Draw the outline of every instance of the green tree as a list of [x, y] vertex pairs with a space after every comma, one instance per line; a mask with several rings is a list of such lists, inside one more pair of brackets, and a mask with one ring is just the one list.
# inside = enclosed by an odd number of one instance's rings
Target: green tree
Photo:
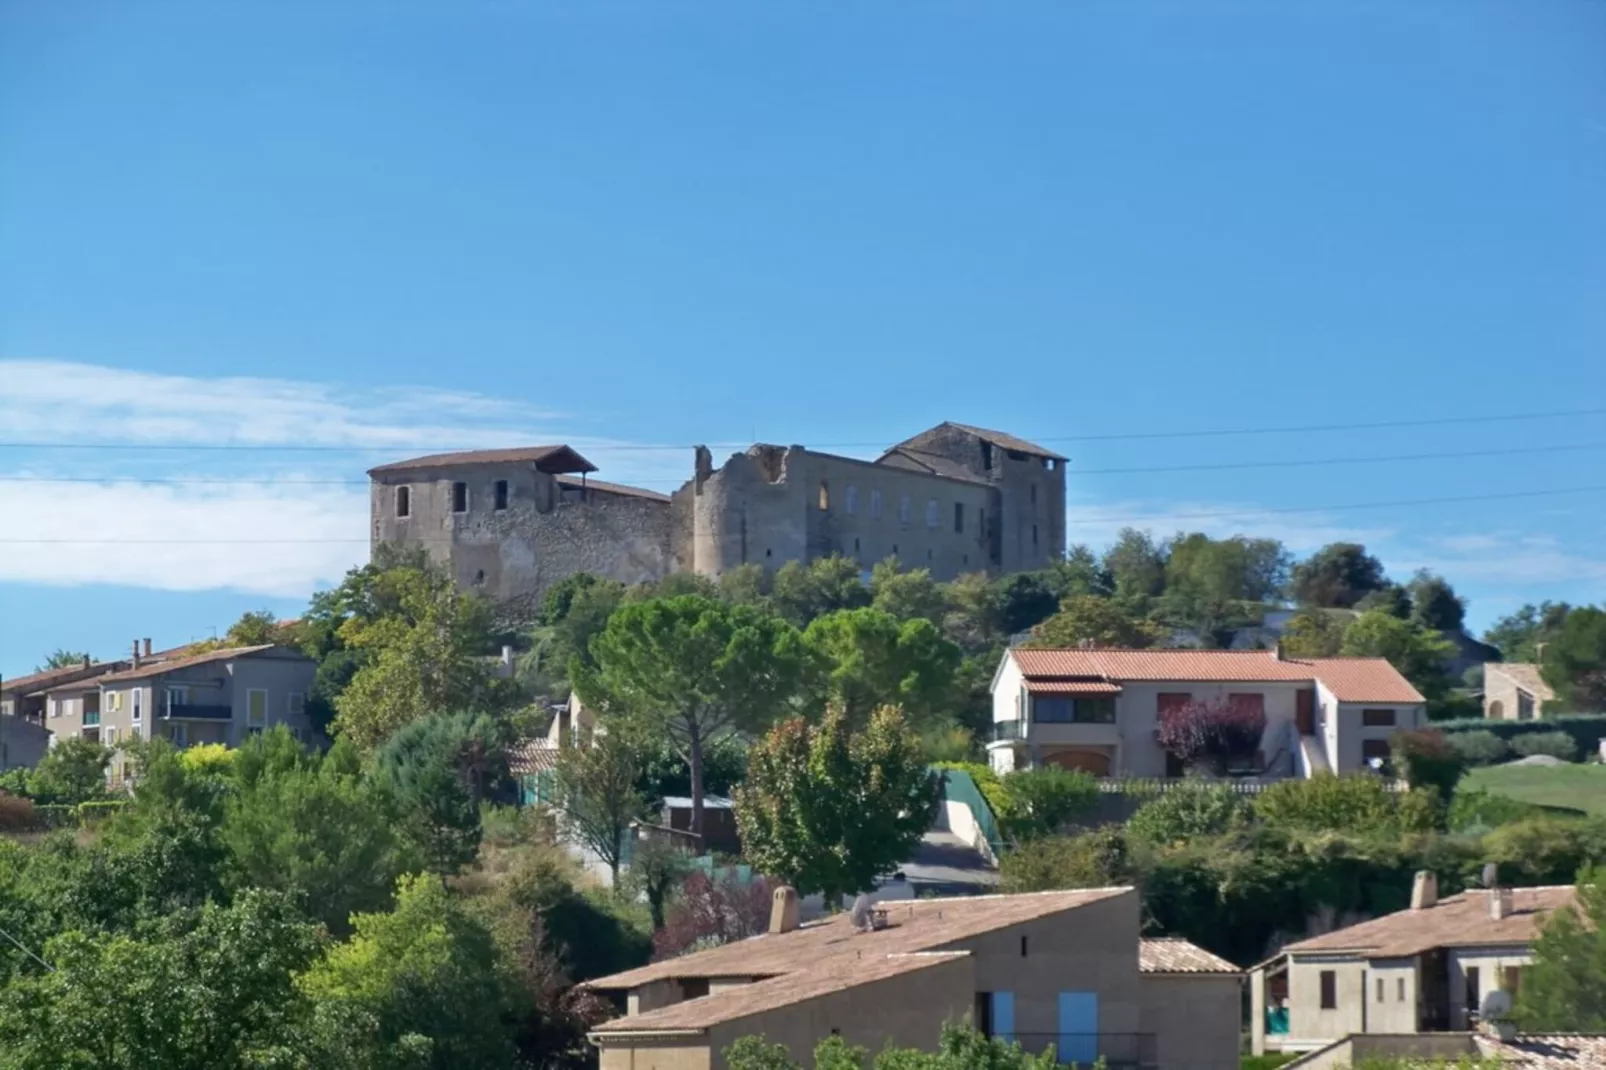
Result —
[[666, 908], [674, 891], [691, 871], [692, 865], [687, 853], [665, 836], [652, 836], [644, 840], [636, 847], [626, 885], [627, 889], [646, 900], [654, 933], [664, 929], [666, 921]]
[[1166, 634], [1163, 628], [1129, 613], [1115, 600], [1087, 595], [1070, 597], [1062, 601], [1060, 611], [1033, 629], [1031, 638], [1026, 645], [1033, 647], [1073, 647], [1088, 642], [1096, 646], [1146, 648], [1159, 642]]
[[1058, 599], [1042, 573], [1015, 573], [995, 580], [997, 621], [1005, 636], [1012, 636], [1036, 626], [1054, 614], [1058, 604]]
[[87, 652], [72, 651], [64, 648], [59, 648], [48, 655], [44, 663], [35, 667], [35, 672], [42, 672], [79, 666], [93, 660]]
[[718, 582], [721, 599], [732, 604], [752, 605], [758, 607], [768, 607], [772, 576], [761, 564], [748, 562], [729, 569], [721, 573]]
[[1431, 702], [1444, 696], [1448, 690], [1450, 682], [1445, 670], [1446, 661], [1455, 653], [1455, 646], [1436, 632], [1399, 619], [1383, 611], [1373, 610], [1359, 615], [1346, 627], [1340, 653], [1346, 656], [1384, 657]]
[[872, 887], [876, 878], [907, 858], [928, 829], [939, 805], [941, 783], [925, 766], [917, 740], [896, 706], [877, 709], [864, 732], [851, 733], [847, 714], [840, 707], [829, 709], [817, 727], [797, 717], [776, 725], [751, 751], [749, 775], [734, 797], [745, 855], [757, 869], [791, 882], [801, 894], [822, 893], [828, 902]]
[[1363, 613], [1374, 610], [1382, 610], [1393, 616], [1403, 620], [1411, 618], [1413, 610], [1411, 592], [1405, 587], [1393, 582], [1386, 582], [1382, 588], [1369, 592], [1354, 604], [1355, 611]]
[[1321, 548], [1307, 560], [1294, 565], [1289, 583], [1293, 599], [1301, 605], [1322, 608], [1351, 608], [1369, 592], [1382, 590], [1387, 583], [1382, 564], [1359, 544], [1338, 542]]
[[1606, 610], [1592, 607], [1579, 607], [1571, 610], [1544, 651], [1541, 669], [1544, 679], [1555, 690], [1560, 708], [1582, 712], [1606, 711]]
[[1293, 658], [1323, 658], [1336, 656], [1342, 648], [1345, 622], [1331, 612], [1319, 609], [1305, 609], [1293, 615], [1288, 621], [1281, 634], [1284, 653]]
[[29, 794], [40, 803], [74, 804], [102, 797], [106, 791], [106, 770], [113, 752], [96, 742], [78, 737], [66, 737], [48, 749], [29, 777]]
[[1532, 1032], [1606, 1032], [1606, 871], [1598, 868], [1579, 873], [1576, 882], [1577, 892], [1575, 904], [1558, 910], [1546, 919], [1533, 949], [1533, 961], [1524, 974], [1514, 1015], [1524, 1030]]
[[1277, 782], [1256, 796], [1252, 804], [1255, 815], [1268, 825], [1279, 829], [1318, 832], [1342, 832], [1354, 829], [1397, 828], [1394, 800], [1378, 778], [1369, 775], [1337, 776], [1330, 774], [1319, 774], [1308, 779], [1291, 779]]
[[318, 938], [283, 896], [249, 889], [227, 908], [215, 904], [155, 921], [151, 930], [140, 934], [68, 931], [49, 941], [42, 955], [54, 968], [17, 978], [0, 991], [0, 1069], [9, 1070], [239, 1070], [296, 1065], [300, 1020], [307, 1009], [292, 984], [292, 974], [312, 961]]
[[617, 886], [632, 823], [645, 815], [648, 801], [637, 787], [644, 767], [637, 747], [624, 730], [595, 734], [588, 744], [561, 748], [554, 773], [556, 804], [563, 817], [564, 830], [593, 852], [609, 867], [612, 886]]
[[1070, 821], [1091, 811], [1097, 804], [1099, 792], [1097, 781], [1087, 772], [1066, 770], [1052, 765], [1011, 772], [1001, 779], [1010, 801], [1007, 815], [998, 815], [1002, 832], [1016, 840], [1025, 840], [1057, 834]]
[[413, 1067], [434, 1070], [511, 1065], [514, 1051], [509, 1027], [510, 989], [508, 972], [490, 932], [471, 917], [440, 883], [418, 876], [399, 879], [394, 911], [384, 914], [360, 914], [353, 919], [354, 936], [331, 949], [298, 979], [298, 988], [315, 1006], [312, 1030], [315, 1065], [367, 1070]]
[[1288, 554], [1277, 540], [1236, 537], [1216, 541], [1201, 533], [1178, 535], [1169, 545], [1165, 576], [1165, 592], [1159, 607], [1170, 623], [1193, 630], [1213, 646], [1225, 646], [1233, 630], [1260, 619], [1260, 604], [1276, 596], [1288, 579]]
[[872, 570], [870, 585], [872, 597], [871, 607], [900, 621], [923, 618], [936, 626], [942, 625], [948, 606], [947, 599], [940, 585], [934, 581], [928, 568], [900, 572], [896, 558], [889, 558], [876, 564]]
[[1189, 780], [1179, 784], [1140, 806], [1126, 824], [1126, 832], [1132, 840], [1158, 846], [1221, 835], [1245, 823], [1250, 814], [1246, 799], [1226, 785], [1202, 780]]
[[863, 725], [878, 706], [898, 704], [920, 729], [928, 728], [946, 708], [962, 655], [958, 647], [944, 638], [933, 624], [923, 617], [901, 621], [878, 609], [839, 610], [814, 619], [803, 633], [803, 643], [816, 657], [825, 674], [820, 681], [822, 704], [833, 703], [843, 708], [854, 726]]
[[1410, 620], [1422, 628], [1445, 632], [1460, 632], [1464, 624], [1466, 603], [1443, 577], [1424, 569], [1415, 573], [1408, 587], [1411, 607]]
[[606, 716], [628, 718], [648, 732], [670, 740], [687, 764], [691, 783], [692, 830], [700, 836], [703, 828], [704, 749], [732, 735], [760, 732], [801, 692], [810, 656], [799, 632], [785, 621], [748, 606], [733, 606], [694, 595], [624, 605], [611, 616], [605, 629], [590, 643], [596, 669], [571, 661], [571, 675], [582, 698]]
[[391, 800], [401, 819], [401, 826], [422, 853], [429, 871], [443, 875], [455, 874], [475, 859], [481, 839], [480, 807], [507, 773], [507, 741], [503, 724], [484, 714], [463, 713], [431, 717], [410, 723], [395, 733], [375, 757], [374, 779]]
[[1165, 581], [1165, 556], [1148, 533], [1132, 528], [1124, 528], [1119, 534], [1116, 542], [1106, 552], [1102, 560], [1102, 567], [1110, 577], [1115, 597], [1123, 601], [1140, 605], [1163, 592]]
[[245, 612], [225, 633], [225, 646], [292, 645], [295, 638], [292, 628], [279, 621], [273, 613], [265, 609]]
[[1572, 607], [1564, 602], [1559, 603], [1546, 601], [1537, 605], [1526, 604], [1510, 615], [1500, 618], [1483, 636], [1484, 641], [1498, 648], [1504, 661], [1535, 663], [1540, 661], [1538, 643], [1552, 641], [1561, 629]]
[[492, 663], [485, 657], [493, 649], [490, 605], [480, 598], [458, 592], [449, 575], [437, 567], [419, 564], [395, 566], [372, 575], [361, 612], [345, 618], [337, 630], [343, 646], [361, 653], [363, 661], [334, 702], [336, 730], [366, 752], [377, 748], [401, 727], [443, 710], [464, 709], [501, 710], [516, 700], [513, 687], [495, 676]]
[[1003, 856], [1000, 863], [1001, 891], [1014, 893], [1110, 886], [1127, 883], [1134, 873], [1124, 833], [1118, 825], [1070, 836], [1049, 837], [1028, 841]]
[[795, 561], [788, 562], [775, 572], [772, 582], [771, 599], [777, 612], [800, 628], [819, 616], [840, 610], [861, 608], [870, 604], [871, 592], [863, 582], [860, 565], [853, 559], [838, 554], [816, 559], [805, 565]]
[[232, 859], [232, 882], [240, 888], [258, 887], [278, 890], [300, 898], [307, 913], [338, 933], [344, 933], [352, 913], [387, 908], [394, 883], [407, 861], [387, 807], [361, 774], [357, 758], [349, 743], [339, 740], [327, 756], [307, 755], [304, 761], [271, 761], [263, 754], [284, 742], [301, 749], [282, 725], [246, 742], [238, 753], [245, 757], [246, 773], [238, 779], [227, 800], [220, 836]]
[[1068, 548], [1065, 558], [1055, 562], [1042, 572], [1044, 582], [1057, 603], [1067, 597], [1078, 595], [1109, 595], [1113, 593], [1113, 581], [1102, 566], [1093, 550], [1084, 544], [1074, 544]]

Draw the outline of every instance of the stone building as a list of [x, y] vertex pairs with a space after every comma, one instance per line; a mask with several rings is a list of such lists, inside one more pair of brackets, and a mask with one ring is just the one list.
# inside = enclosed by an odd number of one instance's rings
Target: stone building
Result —
[[671, 495], [589, 479], [596, 466], [567, 445], [440, 454], [382, 465], [371, 470], [371, 545], [419, 546], [450, 569], [459, 584], [505, 603], [533, 605], [549, 586], [583, 571], [629, 583], [653, 581], [676, 571], [715, 577], [746, 563], [772, 568], [841, 553], [866, 567], [890, 555], [946, 580], [966, 572], [1006, 573], [1040, 568], [1062, 555], [1065, 547], [1065, 458], [1012, 435], [946, 422], [896, 445], [871, 462], [796, 447], [756, 444], [715, 469], [709, 450], [696, 447], [692, 478]]

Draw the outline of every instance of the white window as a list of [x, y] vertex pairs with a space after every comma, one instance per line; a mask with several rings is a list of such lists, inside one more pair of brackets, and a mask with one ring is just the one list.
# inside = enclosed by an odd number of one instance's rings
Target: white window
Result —
[[103, 743], [109, 746], [117, 741], [118, 735], [118, 730], [114, 727], [106, 727], [103, 731]]
[[305, 696], [301, 693], [292, 692], [287, 695], [286, 713], [291, 717], [299, 717], [303, 715], [305, 707]]
[[189, 705], [189, 688], [185, 686], [169, 686], [166, 691], [168, 712], [170, 715], [174, 707]]
[[848, 485], [845, 489], [844, 505], [847, 515], [855, 515], [857, 511], [857, 488], [853, 485]]
[[925, 512], [925, 520], [927, 528], [937, 528], [939, 519], [939, 511], [937, 499], [928, 499]]
[[900, 497], [899, 516], [901, 522], [906, 523], [910, 522], [911, 512], [911, 501], [909, 495], [904, 495]]
[[47, 700], [47, 718], [55, 718], [59, 716], [59, 711], [58, 700], [51, 696]]
[[268, 694], [266, 690], [256, 689], [249, 689], [247, 693], [247, 720], [248, 726], [260, 728], [266, 725], [267, 719]]
[[103, 709], [107, 712], [120, 712], [122, 696], [121, 692], [113, 691], [106, 691], [104, 695]]
[[131, 691], [131, 719], [133, 723], [137, 724], [141, 721], [142, 715], [142, 701], [143, 689], [136, 688]]
[[882, 515], [882, 496], [880, 491], [873, 488], [870, 492], [870, 514], [872, 518], [880, 518]]

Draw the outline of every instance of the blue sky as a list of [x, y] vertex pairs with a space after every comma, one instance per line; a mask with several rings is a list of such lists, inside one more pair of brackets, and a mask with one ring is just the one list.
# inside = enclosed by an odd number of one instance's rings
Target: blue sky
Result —
[[[1007, 429], [1070, 453], [1071, 538], [1103, 545], [1122, 524], [1273, 535], [1303, 552], [1335, 537], [1365, 540], [1397, 575], [1434, 566], [1469, 596], [1478, 626], [1526, 600], [1606, 598], [1605, 491], [1360, 509], [1283, 510], [1606, 485], [1606, 416], [1162, 439], [1101, 438], [1161, 432], [1419, 421], [1606, 408], [1606, 6], [1584, 0], [1356, 2], [858, 3], [73, 3], [0, 4], [0, 524], [0, 674], [22, 673], [57, 645], [114, 654], [136, 635], [167, 645], [209, 635], [252, 606], [288, 614], [366, 554], [364, 468], [425, 447], [572, 440], [613, 477], [667, 489], [690, 472], [690, 443], [798, 442], [863, 454], [945, 418]], [[1485, 457], [1201, 471], [1105, 471], [1520, 449]], [[142, 447], [220, 444], [338, 449], [190, 451]], [[110, 483], [111, 476], [219, 482]], [[99, 448], [16, 448], [23, 441]]]

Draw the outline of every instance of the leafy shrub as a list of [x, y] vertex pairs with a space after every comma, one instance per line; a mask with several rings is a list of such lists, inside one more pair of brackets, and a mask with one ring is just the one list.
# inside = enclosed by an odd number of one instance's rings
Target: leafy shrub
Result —
[[76, 808], [76, 818], [81, 826], [90, 826], [110, 818], [128, 807], [128, 801], [121, 799], [90, 801], [79, 804]]
[[1544, 808], [1501, 794], [1464, 788], [1457, 791], [1448, 811], [1448, 827], [1452, 832], [1483, 831], [1503, 825], [1544, 816]]
[[0, 774], [0, 792], [6, 793], [17, 796], [31, 797], [31, 792], [29, 786], [29, 770], [24, 767], [16, 767]]
[[1502, 880], [1518, 885], [1571, 883], [1580, 869], [1587, 863], [1606, 857], [1606, 820], [1586, 820], [1551, 817], [1541, 817], [1512, 823], [1496, 828], [1483, 838], [1483, 849], [1487, 859], [1498, 864]]
[[0, 794], [0, 832], [20, 832], [34, 828], [37, 820], [34, 805], [30, 799], [18, 795]]
[[1436, 722], [1434, 727], [1450, 735], [1474, 731], [1488, 731], [1509, 742], [1528, 734], [1564, 732], [1571, 736], [1581, 753], [1594, 753], [1600, 738], [1606, 738], [1606, 714], [1574, 714], [1551, 716], [1547, 714], [1543, 719], [1526, 721], [1504, 720], [1493, 721], [1480, 718]]
[[1000, 865], [1002, 890], [1013, 893], [1060, 889], [1103, 887], [1124, 883], [1131, 873], [1126, 838], [1118, 827], [1107, 827], [1073, 836], [1051, 837], [1028, 841], [1003, 856]]
[[1402, 833], [1431, 833], [1442, 826], [1446, 811], [1446, 804], [1436, 791], [1424, 788], [1416, 788], [1397, 795], [1395, 809], [1396, 825]]
[[1515, 738], [1511, 745], [1513, 751], [1523, 757], [1538, 755], [1546, 755], [1566, 761], [1577, 760], [1578, 748], [1572, 736], [1565, 732], [1538, 732], [1521, 735]]
[[1230, 761], [1251, 756], [1259, 746], [1267, 721], [1262, 709], [1233, 703], [1224, 699], [1215, 702], [1193, 701], [1162, 713], [1156, 735], [1157, 742], [1167, 751], [1186, 764], [1204, 763], [1222, 771]]
[[1254, 813], [1268, 826], [1285, 830], [1340, 832], [1378, 830], [1394, 825], [1396, 817], [1394, 800], [1378, 778], [1368, 775], [1340, 776], [1321, 774], [1311, 778], [1280, 781], [1254, 798]]
[[181, 751], [179, 757], [181, 763], [188, 771], [199, 775], [223, 778], [229, 776], [233, 769], [236, 751], [220, 743], [208, 743], [190, 746]]
[[686, 876], [665, 915], [665, 926], [653, 936], [654, 959], [662, 959], [747, 938], [766, 931], [772, 902], [773, 886], [762, 877], [743, 883], [733, 871], [717, 879], [698, 869]]
[[1504, 760], [1510, 750], [1510, 745], [1496, 733], [1485, 730], [1472, 730], [1446, 734], [1446, 740], [1450, 746], [1468, 766], [1480, 766], [1493, 764]]
[[1089, 773], [1050, 766], [1012, 772], [1002, 778], [1002, 785], [1008, 801], [1008, 815], [999, 819], [1001, 830], [1014, 839], [1021, 840], [1053, 834], [1073, 818], [1094, 809], [1098, 796], [1097, 782]]
[[1449, 744], [1444, 732], [1434, 729], [1398, 732], [1390, 742], [1396, 768], [1413, 788], [1430, 788], [1437, 791], [1441, 799], [1447, 802], [1466, 767], [1464, 760]]
[[1247, 819], [1250, 811], [1244, 797], [1224, 786], [1204, 781], [1187, 781], [1140, 806], [1126, 824], [1127, 834], [1135, 840], [1154, 845], [1171, 844], [1223, 833]]

